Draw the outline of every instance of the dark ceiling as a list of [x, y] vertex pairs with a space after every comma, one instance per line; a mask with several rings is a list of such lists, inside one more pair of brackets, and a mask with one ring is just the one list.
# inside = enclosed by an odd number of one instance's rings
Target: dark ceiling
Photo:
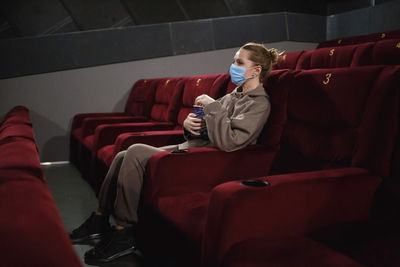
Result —
[[0, 5], [0, 39], [14, 38], [32, 36], [40, 36], [59, 33], [120, 27], [178, 21], [242, 15], [285, 11], [321, 15], [333, 14], [382, 3], [391, 0], [305, 0], [301, 1], [295, 0], [175, 0], [53, 0], [3, 0]]

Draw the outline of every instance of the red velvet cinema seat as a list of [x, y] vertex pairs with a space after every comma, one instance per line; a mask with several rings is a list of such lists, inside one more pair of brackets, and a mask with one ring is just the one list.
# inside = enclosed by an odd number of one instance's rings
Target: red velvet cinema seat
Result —
[[[288, 102], [288, 120], [281, 141], [281, 149], [276, 159], [272, 173], [289, 173], [280, 175], [273, 175], [256, 179], [268, 183], [263, 187], [247, 186], [237, 182], [233, 182], [221, 185], [212, 191], [208, 208], [208, 216], [203, 238], [203, 262], [208, 266], [218, 266], [233, 245], [261, 235], [267, 239], [251, 242], [256, 248], [269, 238], [277, 239], [288, 235], [308, 239], [313, 238], [336, 249], [344, 249], [334, 243], [343, 236], [342, 228], [346, 229], [370, 218], [373, 199], [382, 177], [388, 176], [394, 144], [398, 134], [398, 121], [399, 91], [396, 85], [400, 80], [400, 67], [390, 67], [368, 66], [343, 69], [301, 71], [295, 78], [295, 87], [290, 92]], [[313, 251], [313, 247], [308, 247], [307, 252]], [[259, 181], [254, 185], [264, 184]], [[342, 258], [339, 254], [335, 259]]]
[[296, 68], [297, 62], [298, 60], [304, 52], [305, 51], [298, 51], [294, 52], [290, 52], [281, 54], [279, 58], [278, 62], [274, 67], [274, 69], [292, 69], [292, 70]]
[[320, 49], [287, 53], [283, 54], [280, 59], [276, 68], [277, 69], [284, 69], [282, 68], [302, 70], [303, 69], [332, 68], [356, 66], [371, 65], [373, 64], [371, 56], [372, 52], [373, 42], [363, 44], [351, 45], [340, 47], [320, 48]]
[[145, 122], [135, 122], [115, 123], [109, 124], [107, 123], [96, 126], [97, 128], [86, 131], [84, 126], [84, 130], [82, 136], [83, 140], [79, 157], [79, 164], [81, 172], [85, 178], [91, 179], [93, 166], [98, 150], [105, 145], [113, 144], [118, 135], [125, 132], [131, 132], [157, 130], [173, 129], [176, 124], [177, 113], [179, 109], [182, 96], [183, 84], [180, 78], [163, 78], [158, 80], [155, 90], [155, 94], [153, 103], [151, 107], [149, 120]]
[[226, 254], [220, 266], [223, 267], [258, 267], [271, 266], [288, 267], [297, 266], [318, 267], [322, 266], [327, 267], [335, 267], [339, 266], [354, 267], [359, 267], [364, 266], [352, 259], [320, 243], [307, 238], [294, 236], [285, 236], [283, 235], [276, 238], [270, 236], [260, 237], [254, 237], [240, 242], [232, 246]]
[[372, 62], [377, 65], [400, 65], [400, 38], [396, 39], [384, 40], [376, 42], [373, 48], [372, 53]]
[[[145, 251], [149, 248], [153, 257], [158, 253], [170, 253], [163, 246], [163, 242], [154, 243], [154, 238], [162, 240], [169, 239], [173, 246], [168, 246], [175, 252], [182, 250], [182, 259], [192, 258], [199, 259], [199, 255], [193, 256], [190, 243], [198, 246], [202, 235], [201, 230], [204, 220], [199, 220], [207, 206], [208, 196], [212, 188], [221, 183], [240, 177], [256, 177], [268, 173], [273, 159], [279, 147], [279, 141], [286, 118], [286, 108], [287, 90], [291, 87], [292, 73], [286, 70], [274, 70], [265, 82], [266, 89], [270, 97], [272, 112], [263, 132], [260, 137], [258, 144], [233, 152], [226, 152], [213, 148], [191, 148], [185, 153], [161, 152], [154, 155], [147, 166], [147, 175], [145, 180], [143, 206], [140, 220], [145, 228], [141, 232], [143, 236]], [[165, 226], [170, 225], [159, 212], [164, 209], [165, 204], [175, 205], [178, 213], [183, 209], [188, 210], [187, 214], [169, 214], [176, 220], [187, 221], [184, 228], [191, 233], [189, 238], [192, 242], [176, 242], [177, 235], [171, 234], [177, 232], [170, 229], [165, 230]], [[163, 198], [173, 195], [177, 197], [177, 203], [172, 199]], [[196, 249], [196, 253], [200, 252]]]
[[81, 113], [74, 116], [72, 123], [70, 139], [70, 158], [71, 162], [76, 163], [78, 162], [78, 155], [80, 146], [83, 140], [83, 132], [88, 131], [93, 132], [97, 125], [107, 123], [130, 122], [137, 121], [135, 122], [147, 121], [149, 117], [149, 112], [154, 100], [155, 88], [160, 79], [141, 79], [136, 81], [132, 88], [125, 106], [124, 112], [106, 113]]
[[0, 214], [0, 253], [2, 266], [41, 266], [45, 267], [60, 266], [70, 267], [82, 266], [72, 246], [69, 238], [64, 228], [50, 191], [46, 184], [40, 164], [36, 143], [29, 116], [29, 109], [19, 106], [8, 112], [0, 126]]
[[[213, 155], [217, 151], [190, 151], [186, 154], [158, 153], [151, 158], [148, 165], [148, 175], [145, 181], [142, 218], [145, 241], [154, 250], [144, 249], [145, 253], [166, 250], [165, 246], [156, 250], [156, 243], [170, 242], [175, 251], [188, 250], [185, 254], [191, 257], [182, 257], [169, 250], [165, 255], [174, 255], [176, 259], [187, 260], [194, 264], [198, 263], [201, 250], [204, 266], [218, 265], [232, 245], [245, 239], [263, 234], [294, 234], [298, 236], [305, 236], [332, 224], [364, 220], [368, 218], [373, 195], [383, 176], [388, 175], [392, 150], [397, 131], [398, 115], [398, 95], [399, 67], [367, 66], [363, 67], [309, 70], [300, 71], [295, 76], [294, 84], [290, 88], [287, 103], [287, 120], [282, 134], [281, 149], [274, 163], [274, 173], [306, 171], [302, 173], [296, 173], [263, 178], [273, 186], [265, 187], [273, 193], [264, 193], [265, 188], [244, 186], [235, 181], [224, 183], [235, 178], [257, 178], [257, 169], [266, 168], [263, 172], [269, 172], [269, 162], [264, 158], [258, 163], [256, 153], [242, 154], [238, 159], [232, 160], [234, 155], [226, 153], [224, 158]], [[155, 230], [167, 228], [176, 235], [160, 238], [166, 232]], [[275, 204], [274, 209], [264, 208], [270, 201]], [[278, 184], [287, 183], [287, 189]]]
[[400, 30], [395, 30], [393, 31], [381, 32], [365, 35], [357, 36], [353, 36], [342, 38], [335, 39], [319, 43], [318, 47], [316, 48], [331, 47], [342, 46], [347, 45], [358, 44], [368, 42], [374, 42], [385, 39], [396, 39], [400, 38]]
[[181, 101], [179, 110], [177, 114], [177, 123], [173, 130], [155, 131], [131, 132], [120, 134], [117, 138], [114, 144], [107, 145], [98, 150], [95, 171], [95, 179], [101, 184], [107, 170], [116, 154], [121, 151], [126, 149], [131, 145], [135, 143], [142, 143], [159, 147], [171, 144], [176, 144], [184, 142], [182, 126], [185, 119], [190, 112], [193, 112], [193, 105], [196, 97], [202, 94], [207, 94], [214, 98], [218, 98], [222, 96], [226, 93], [228, 83], [230, 79], [229, 74], [214, 74], [210, 75], [202, 75], [182, 78], [183, 88], [183, 95]]
[[308, 69], [327, 68], [334, 68], [355, 66], [372, 65], [371, 55], [372, 49], [374, 43], [370, 42], [364, 44], [350, 45], [341, 47], [331, 48], [323, 48], [312, 50], [309, 67]]

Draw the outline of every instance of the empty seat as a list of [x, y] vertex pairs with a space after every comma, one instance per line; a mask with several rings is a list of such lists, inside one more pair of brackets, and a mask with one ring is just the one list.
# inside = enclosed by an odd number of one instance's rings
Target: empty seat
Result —
[[400, 65], [400, 39], [392, 39], [388, 40], [383, 40], [375, 43], [375, 44], [372, 51], [372, 60], [374, 64], [379, 65], [379, 64], [384, 65]]
[[17, 106], [8, 112], [0, 125], [0, 214], [0, 245], [2, 266], [42, 266], [46, 267], [57, 266], [82, 266], [73, 248], [59, 216], [49, 188], [46, 184], [41, 167], [37, 148], [28, 108], [21, 106]]
[[331, 68], [357, 66], [372, 65], [374, 64], [371, 55], [374, 44], [372, 41], [364, 44], [348, 45], [347, 46], [323, 48], [312, 50], [287, 53], [283, 54], [275, 69], [295, 69], [299, 70], [304, 69]]
[[335, 39], [326, 41], [319, 43], [318, 47], [316, 48], [331, 47], [342, 46], [347, 45], [358, 44], [368, 42], [374, 42], [382, 40], [392, 39], [396, 39], [400, 38], [400, 30], [395, 30], [393, 31], [381, 32], [365, 35], [357, 36], [353, 36]]
[[297, 62], [300, 57], [304, 52], [305, 51], [297, 51], [295, 52], [283, 53], [279, 58], [279, 59], [278, 63], [274, 66], [274, 69], [295, 69], [297, 64]]
[[[367, 43], [369, 44], [357, 45], [350, 45], [341, 47], [333, 48], [323, 48], [317, 49], [312, 51], [310, 62], [309, 69], [324, 68], [334, 68], [355, 66], [366, 65], [371, 62], [370, 58], [371, 50], [373, 43]], [[358, 52], [355, 58], [354, 58], [356, 51]]]
[[113, 143], [119, 134], [126, 132], [172, 129], [175, 125], [183, 88], [179, 78], [164, 78], [157, 81], [153, 103], [151, 107], [149, 119], [145, 122], [106, 123], [98, 125], [97, 124], [91, 125], [92, 119], [85, 119], [83, 125], [82, 142], [79, 153], [78, 165], [84, 177], [88, 178], [90, 181], [93, 164], [97, 154], [97, 151], [102, 147]]
[[[150, 109], [154, 99], [155, 88], [160, 79], [141, 79], [136, 81], [131, 90], [123, 112], [107, 113], [81, 113], [74, 116], [71, 129], [70, 142], [70, 159], [73, 163], [77, 163], [80, 145], [83, 141], [84, 131], [93, 131], [97, 125], [105, 123], [131, 122], [136, 121], [148, 121]], [[84, 129], [84, 124], [86, 124], [86, 129]]]

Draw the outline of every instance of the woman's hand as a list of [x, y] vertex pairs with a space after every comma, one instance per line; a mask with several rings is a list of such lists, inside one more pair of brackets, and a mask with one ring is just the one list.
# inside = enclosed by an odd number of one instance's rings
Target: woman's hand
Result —
[[205, 94], [203, 94], [199, 96], [195, 99], [195, 105], [204, 106], [205, 106], [215, 101], [214, 99], [209, 96]]
[[196, 136], [200, 136], [200, 133], [195, 131], [197, 130], [197, 131], [204, 127], [205, 127], [205, 122], [204, 120], [200, 118], [196, 118], [196, 114], [192, 113], [189, 113], [187, 117], [183, 123], [183, 127], [192, 134]]

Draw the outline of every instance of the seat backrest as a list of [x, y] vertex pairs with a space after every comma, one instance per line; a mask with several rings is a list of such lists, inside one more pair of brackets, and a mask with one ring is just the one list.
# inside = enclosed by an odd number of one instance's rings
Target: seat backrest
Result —
[[339, 47], [322, 48], [313, 50], [311, 57], [309, 69], [324, 68], [334, 68], [354, 66], [363, 65], [367, 65], [371, 63], [370, 55], [373, 43], [366, 43], [368, 44], [356, 45], [350, 45]]
[[258, 144], [264, 145], [274, 150], [278, 150], [283, 129], [287, 119], [287, 101], [288, 91], [292, 87], [293, 75], [298, 71], [286, 70], [273, 70], [264, 81], [263, 86], [269, 97], [271, 108], [270, 115], [257, 141]]
[[332, 47], [348, 45], [355, 44], [359, 44], [367, 42], [376, 42], [381, 40], [396, 39], [400, 38], [400, 30], [395, 30], [393, 31], [381, 32], [358, 36], [353, 36], [342, 38], [335, 39], [322, 42], [317, 46], [317, 48]]
[[177, 113], [180, 107], [181, 99], [182, 99], [183, 85], [180, 78], [163, 78], [159, 79], [155, 88], [155, 95], [153, 104], [151, 108], [150, 116], [150, 120], [154, 121], [167, 122], [176, 122]]
[[148, 117], [150, 114], [150, 110], [153, 103], [154, 99], [155, 88], [159, 80], [160, 79], [141, 79], [136, 81], [132, 88], [125, 107], [125, 113], [135, 116], [144, 116]]
[[304, 51], [298, 59], [296, 65], [295, 69], [308, 69], [310, 68], [311, 56], [314, 50], [306, 50], [308, 51]]
[[304, 52], [305, 51], [295, 51], [297, 52], [292, 52], [284, 53], [280, 56], [278, 62], [273, 68], [276, 69], [295, 69], [297, 64], [297, 62], [300, 57]]
[[24, 124], [32, 126], [32, 123], [30, 119], [28, 107], [27, 109], [25, 106], [15, 106], [9, 111], [5, 114], [3, 119], [0, 124], [0, 130], [4, 127], [5, 127], [10, 124]]
[[188, 77], [183, 78], [183, 95], [180, 107], [177, 118], [177, 129], [181, 129], [184, 121], [189, 113], [193, 112], [193, 107], [195, 100], [198, 96], [202, 94], [206, 94], [215, 99], [217, 99], [225, 95], [230, 78], [229, 74], [214, 74], [210, 75], [203, 75]]
[[372, 60], [374, 64], [379, 65], [379, 64], [384, 65], [400, 65], [400, 39], [391, 39], [387, 40], [383, 40], [375, 43], [375, 44], [372, 51]]
[[360, 66], [375, 65], [372, 60], [372, 50], [375, 44], [374, 42], [365, 42], [367, 43], [354, 45], [356, 48], [353, 54], [352, 60], [350, 66]]
[[397, 109], [399, 99], [397, 86], [399, 78], [399, 67], [366, 66], [361, 67], [306, 70], [299, 71], [294, 77], [293, 86], [289, 92], [288, 99], [288, 117], [282, 136], [281, 147], [273, 166], [273, 173], [281, 173], [316, 170], [329, 168], [353, 166], [366, 168], [380, 175], [388, 175], [389, 171], [391, 153], [397, 129], [398, 114]]
[[319, 68], [349, 67], [351, 62], [356, 46], [350, 45], [349, 46], [333, 48], [323, 48], [313, 51], [310, 62], [310, 69]]

